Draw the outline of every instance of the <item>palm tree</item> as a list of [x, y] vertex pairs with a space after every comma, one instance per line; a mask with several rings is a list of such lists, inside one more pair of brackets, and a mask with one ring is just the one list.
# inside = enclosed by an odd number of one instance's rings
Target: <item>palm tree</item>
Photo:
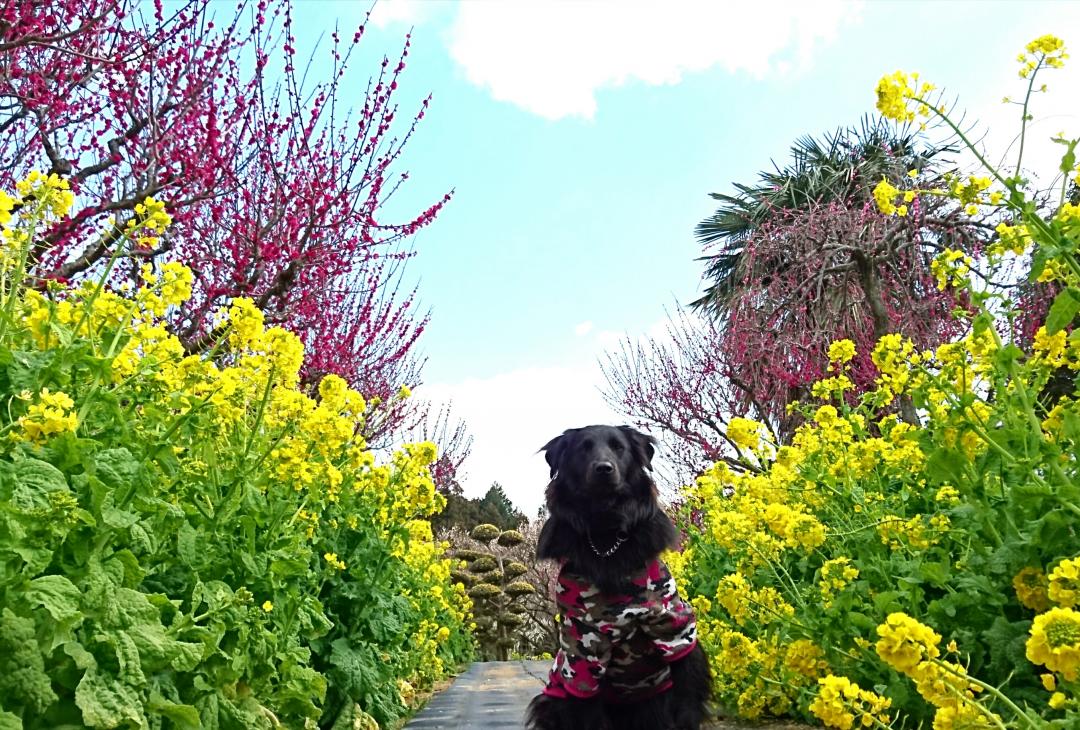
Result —
[[[943, 153], [955, 151], [952, 147], [933, 147], [925, 145], [920, 134], [906, 127], [900, 128], [879, 117], [864, 117], [858, 127], [841, 128], [818, 139], [808, 135], [798, 138], [791, 148], [792, 160], [788, 165], [762, 172], [756, 185], [734, 184], [736, 194], [712, 193], [711, 197], [720, 203], [715, 213], [697, 225], [695, 234], [705, 248], [715, 248], [715, 252], [700, 258], [706, 262], [705, 278], [712, 282], [702, 297], [690, 304], [697, 310], [721, 319], [744, 276], [744, 243], [759, 227], [786, 212], [802, 210], [816, 204], [843, 201], [858, 207], [869, 201], [872, 187], [884, 177], [895, 183], [912, 169], [923, 172]], [[779, 271], [786, 265], [783, 260], [755, 263]]]

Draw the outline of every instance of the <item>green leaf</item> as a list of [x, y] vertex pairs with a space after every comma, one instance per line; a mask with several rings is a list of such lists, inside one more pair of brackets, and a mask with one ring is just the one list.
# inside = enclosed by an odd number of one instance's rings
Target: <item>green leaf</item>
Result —
[[177, 535], [177, 554], [182, 564], [197, 571], [207, 564], [208, 557], [207, 541], [205, 534], [196, 530], [189, 522], [185, 522], [180, 525]]
[[107, 504], [102, 510], [101, 514], [103, 523], [117, 530], [123, 530], [128, 528], [135, 524], [139, 519], [138, 515], [119, 509], [114, 506]]
[[961, 466], [964, 462], [964, 458], [957, 450], [943, 447], [935, 450], [927, 458], [925, 470], [928, 477], [935, 483], [950, 483], [954, 484], [963, 482], [963, 471]]
[[1051, 140], [1056, 143], [1064, 145], [1067, 149], [1062, 158], [1059, 166], [1059, 170], [1067, 175], [1072, 174], [1076, 165], [1076, 148], [1078, 143], [1080, 143], [1080, 139], [1068, 140], [1056, 137]]
[[76, 689], [75, 696], [76, 704], [82, 712], [83, 721], [87, 726], [97, 728], [117, 728], [130, 721], [138, 727], [146, 727], [142, 709], [142, 704], [135, 689], [116, 680], [93, 666], [86, 671]]
[[146, 678], [143, 672], [139, 649], [131, 635], [126, 632], [116, 632], [112, 637], [119, 665], [119, 674], [118, 679], [124, 683], [136, 687], [140, 687], [146, 684]]
[[868, 616], [860, 612], [852, 611], [847, 616], [850, 625], [857, 629], [868, 632], [876, 629], [877, 622]]
[[4, 710], [0, 707], [0, 730], [23, 730], [24, 726], [20, 717]]
[[128, 497], [132, 491], [144, 485], [146, 481], [146, 472], [142, 465], [131, 453], [127, 448], [121, 447], [104, 450], [94, 456], [94, 471], [97, 477], [117, 492], [116, 501], [120, 504], [125, 504]]
[[200, 644], [188, 642], [176, 642], [174, 647], [176, 652], [171, 661], [171, 665], [174, 670], [178, 672], [191, 672], [202, 662], [204, 653], [204, 646]]
[[57, 623], [67, 626], [73, 625], [81, 619], [83, 615], [80, 610], [80, 600], [81, 594], [77, 587], [66, 577], [58, 575], [49, 575], [37, 578], [31, 581], [29, 587], [24, 595], [24, 600], [34, 607], [43, 607]]
[[883, 615], [896, 611], [898, 606], [897, 599], [904, 595], [898, 591], [884, 591], [874, 595], [873, 600], [874, 607], [876, 612]]
[[198, 730], [202, 727], [198, 710], [193, 705], [179, 704], [165, 698], [157, 692], [152, 692], [147, 705], [148, 711], [170, 719], [178, 728], [185, 730]]
[[26, 390], [34, 392], [39, 391], [42, 383], [47, 383], [50, 369], [58, 354], [58, 350], [47, 350], [30, 352], [20, 351], [12, 353], [12, 362], [8, 365], [7, 369], [11, 390], [15, 392]]
[[1059, 292], [1050, 308], [1045, 324], [1048, 334], [1054, 334], [1069, 326], [1080, 311], [1080, 289], [1069, 287]]
[[71, 491], [63, 473], [51, 464], [31, 457], [12, 464], [14, 484], [11, 500], [12, 506], [19, 510], [26, 512], [50, 508], [49, 493], [59, 491]]
[[33, 620], [18, 616], [5, 607], [0, 615], [0, 697], [8, 709], [20, 706], [33, 715], [43, 714], [58, 698], [52, 688], [50, 677], [45, 673], [44, 660], [35, 635], [35, 624]]

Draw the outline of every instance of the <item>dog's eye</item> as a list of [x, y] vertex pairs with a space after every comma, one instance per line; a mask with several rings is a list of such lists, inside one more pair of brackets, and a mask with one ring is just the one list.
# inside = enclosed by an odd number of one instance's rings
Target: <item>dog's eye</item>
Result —
[[582, 449], [589, 452], [593, 447], [593, 442], [590, 440], [586, 440], [582, 442]]
[[623, 444], [617, 441], [610, 442], [610, 448], [614, 451], [619, 452], [623, 450], [624, 448]]

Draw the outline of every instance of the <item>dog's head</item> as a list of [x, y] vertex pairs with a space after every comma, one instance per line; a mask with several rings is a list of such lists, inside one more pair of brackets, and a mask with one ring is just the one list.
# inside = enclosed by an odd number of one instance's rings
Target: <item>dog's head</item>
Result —
[[542, 447], [551, 472], [552, 484], [557, 485], [562, 497], [574, 503], [598, 503], [616, 501], [632, 497], [651, 497], [655, 487], [647, 472], [651, 470], [655, 439], [628, 426], [612, 426], [595, 425], [581, 428], [569, 429]]

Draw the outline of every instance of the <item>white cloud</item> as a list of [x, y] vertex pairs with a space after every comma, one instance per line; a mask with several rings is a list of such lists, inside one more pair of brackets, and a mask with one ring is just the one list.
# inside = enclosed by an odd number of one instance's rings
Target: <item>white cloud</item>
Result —
[[[416, 397], [431, 401], [435, 406], [451, 402], [454, 417], [462, 419], [474, 438], [472, 450], [463, 467], [463, 487], [467, 497], [481, 496], [495, 480], [502, 485], [512, 502], [532, 519], [544, 500], [544, 489], [549, 479], [548, 467], [539, 448], [566, 429], [593, 424], [625, 424], [627, 419], [610, 408], [603, 398], [604, 377], [597, 361], [605, 351], [617, 351], [628, 334], [611, 330], [593, 330], [592, 322], [584, 322], [589, 326], [591, 351], [563, 361], [561, 366], [543, 365], [455, 383], [427, 384], [416, 388]], [[635, 342], [651, 338], [667, 338], [668, 319], [664, 318], [655, 322], [633, 337]], [[654, 467], [661, 476], [667, 468], [662, 450], [654, 460]]]
[[432, 2], [419, 0], [377, 0], [371, 12], [370, 22], [378, 28], [384, 28], [394, 24], [413, 25], [425, 19], [431, 9]]
[[576, 336], [581, 337], [587, 335], [593, 328], [593, 323], [590, 321], [587, 321], [580, 323], [574, 328], [574, 332]]
[[518, 370], [483, 379], [470, 379], [459, 383], [425, 385], [416, 389], [417, 396], [439, 403], [452, 402], [454, 415], [464, 421], [474, 438], [472, 451], [462, 470], [466, 473], [464, 488], [467, 496], [481, 496], [495, 480], [502, 485], [511, 501], [531, 519], [542, 504], [548, 477], [548, 467], [539, 448], [566, 429], [596, 423], [623, 422], [607, 406], [598, 390], [601, 375], [597, 367], [541, 367]]
[[[1019, 151], [1021, 105], [1028, 81], [1018, 76], [1020, 65], [1016, 57], [1028, 41], [1052, 29], [1080, 28], [1080, 3], [1033, 3], [1026, 7], [1030, 11], [999, 35], [999, 40], [993, 45], [980, 49], [979, 60], [970, 63], [988, 83], [982, 85], [990, 91], [976, 97], [961, 86], [953, 86], [946, 80], [926, 74], [927, 79], [941, 87], [943, 101], [948, 105], [957, 104], [949, 112], [988, 161], [1006, 175], [1013, 175]], [[1065, 148], [1050, 139], [1063, 131], [1068, 139], [1080, 136], [1080, 111], [1076, 91], [1080, 86], [1080, 65], [1067, 60], [1063, 69], [1043, 68], [1038, 74], [1036, 87], [1047, 84], [1047, 93], [1034, 92], [1028, 112], [1034, 117], [1028, 123], [1024, 143], [1023, 172], [1034, 180], [1034, 188], [1044, 188], [1052, 182]], [[958, 157], [962, 165], [973, 170], [981, 170], [981, 164], [966, 150]], [[930, 131], [930, 137], [936, 140], [948, 134], [944, 126]], [[1068, 49], [1080, 39], [1061, 32]], [[1009, 104], [1003, 103], [1003, 96], [1014, 101]]]
[[[1067, 66], [1062, 69], [1047, 69], [1039, 72], [1038, 81], [1048, 85], [1048, 92], [1033, 95], [1030, 108], [1033, 119], [1028, 123], [1024, 141], [1022, 168], [1040, 188], [1048, 186], [1056, 175], [1065, 147], [1051, 140], [1060, 133], [1071, 139], [1080, 136], [1080, 107], [1077, 103], [1076, 91], [1080, 86], [1080, 66]], [[976, 126], [977, 131], [986, 130], [980, 146], [991, 163], [1007, 174], [1012, 174], [1019, 154], [1021, 106], [1002, 104], [1000, 98], [991, 100], [978, 110], [979, 122]], [[1016, 90], [1013, 98], [1020, 97], [1023, 92], [1017, 78], [1001, 88]]]
[[835, 39], [839, 25], [861, 13], [861, 3], [834, 0], [807, 2], [800, 0], [744, 3], [681, 0], [662, 3], [631, 1], [540, 2], [525, 0], [514, 2], [461, 2], [447, 41], [451, 56], [462, 68], [470, 82], [489, 89], [493, 97], [549, 119], [576, 116], [591, 118], [596, 110], [596, 91], [638, 81], [651, 85], [676, 85], [684, 75], [719, 66], [732, 73], [745, 72], [757, 77], [798, 71], [808, 65], [816, 45]]

